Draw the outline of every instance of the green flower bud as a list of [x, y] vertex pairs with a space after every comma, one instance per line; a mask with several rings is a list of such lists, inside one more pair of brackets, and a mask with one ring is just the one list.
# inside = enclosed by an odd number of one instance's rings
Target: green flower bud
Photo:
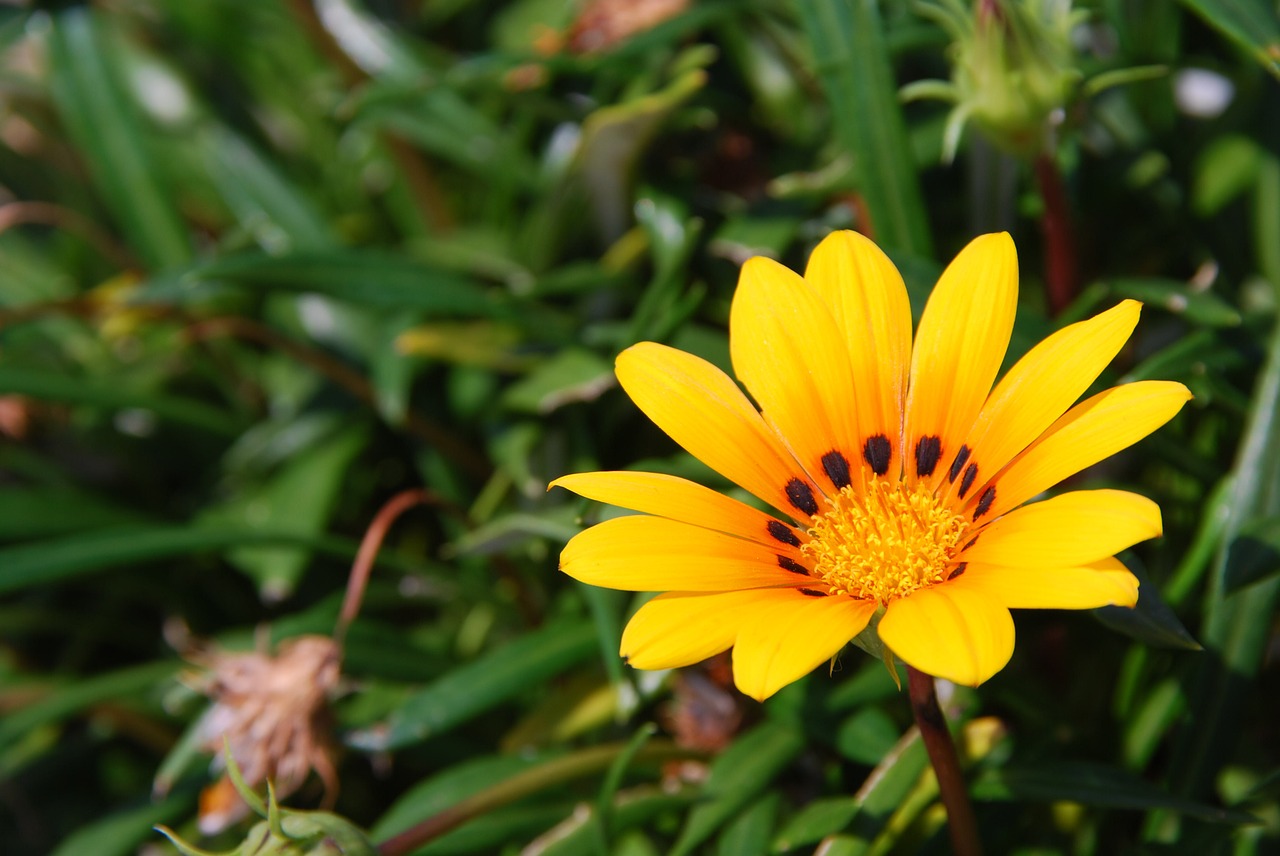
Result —
[[952, 82], [928, 81], [906, 87], [904, 97], [942, 97], [957, 104], [950, 120], [945, 143], [947, 159], [952, 157], [965, 121], [972, 120], [995, 145], [1014, 154], [1031, 157], [1043, 150], [1050, 127], [1075, 95], [1083, 78], [1069, 37], [1083, 14], [1072, 10], [1070, 0], [980, 0], [972, 11], [956, 0], [921, 5], [921, 12], [937, 20], [953, 37], [950, 55], [953, 65]]
[[184, 856], [377, 856], [377, 850], [362, 830], [343, 817], [325, 811], [298, 811], [282, 809], [277, 800], [274, 788], [268, 780], [268, 797], [266, 803], [245, 784], [240, 769], [227, 751], [228, 773], [236, 789], [248, 805], [265, 819], [251, 828], [243, 842], [235, 848], [224, 853], [215, 853], [201, 850], [187, 843], [166, 827], [161, 826], [156, 829], [167, 837]]

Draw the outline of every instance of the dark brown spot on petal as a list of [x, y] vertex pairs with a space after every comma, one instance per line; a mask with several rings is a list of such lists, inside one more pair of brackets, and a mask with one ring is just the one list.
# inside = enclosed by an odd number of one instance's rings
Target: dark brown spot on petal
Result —
[[980, 535], [976, 535], [966, 543], [962, 549], [967, 550], [972, 547], [978, 542]]
[[975, 463], [970, 463], [966, 468], [957, 494], [960, 499], [963, 499], [975, 482], [978, 472], [978, 465]]
[[767, 525], [768, 532], [777, 541], [796, 547], [801, 546], [801, 541], [790, 527], [780, 521], [774, 520], [770, 520]]
[[863, 456], [867, 463], [877, 475], [882, 476], [887, 475], [892, 455], [892, 446], [888, 438], [884, 434], [870, 436], [864, 443]]
[[790, 558], [782, 555], [777, 555], [777, 562], [780, 567], [790, 572], [807, 576], [810, 572], [802, 565]]
[[948, 576], [948, 580], [954, 579], [964, 574], [967, 568], [967, 562], [960, 562]]
[[917, 442], [915, 449], [915, 460], [917, 475], [921, 477], [927, 477], [933, 473], [940, 459], [942, 451], [940, 437], [936, 435], [921, 437]]
[[974, 521], [988, 512], [992, 506], [996, 497], [996, 489], [994, 484], [986, 488], [981, 495], [973, 516]]
[[805, 588], [801, 588], [797, 590], [802, 594], [811, 597], [826, 597], [828, 593], [817, 590]]
[[798, 478], [792, 478], [784, 488], [789, 501], [797, 509], [809, 515], [815, 515], [818, 511], [818, 505], [809, 485]]
[[971, 451], [967, 445], [962, 445], [957, 454], [950, 468], [949, 477], [949, 482], [954, 483], [960, 475], [971, 453]]
[[837, 489], [841, 489], [850, 485], [852, 480], [848, 460], [843, 453], [834, 450], [823, 455], [821, 462], [824, 470], [830, 480]]

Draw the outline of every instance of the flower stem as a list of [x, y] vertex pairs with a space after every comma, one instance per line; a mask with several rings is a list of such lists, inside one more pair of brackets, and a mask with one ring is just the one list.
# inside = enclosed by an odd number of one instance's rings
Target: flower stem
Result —
[[908, 666], [908, 686], [913, 714], [937, 778], [942, 799], [947, 814], [952, 851], [956, 856], [981, 856], [982, 850], [976, 823], [958, 756], [943, 714], [938, 704], [933, 677]]
[[1042, 153], [1035, 158], [1034, 169], [1044, 207], [1041, 219], [1041, 228], [1045, 242], [1047, 298], [1052, 315], [1058, 315], [1067, 308], [1076, 296], [1078, 291], [1074, 229], [1062, 175], [1052, 154]]

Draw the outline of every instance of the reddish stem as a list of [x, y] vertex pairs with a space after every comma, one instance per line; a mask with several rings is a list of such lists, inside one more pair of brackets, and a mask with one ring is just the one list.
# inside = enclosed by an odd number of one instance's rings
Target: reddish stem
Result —
[[1056, 316], [1066, 309], [1076, 297], [1078, 290], [1075, 235], [1063, 178], [1055, 160], [1051, 154], [1039, 154], [1034, 161], [1034, 168], [1044, 207], [1041, 224], [1045, 244], [1046, 270], [1045, 274], [1048, 302], [1051, 313]]
[[348, 627], [358, 614], [371, 571], [386, 534], [390, 527], [401, 514], [413, 507], [428, 502], [428, 494], [423, 489], [412, 489], [398, 493], [383, 505], [376, 515], [366, 531], [351, 570], [344, 599], [333, 637], [338, 646], [342, 647]]
[[913, 714], [937, 778], [943, 803], [947, 813], [952, 852], [956, 856], [981, 856], [982, 850], [975, 818], [957, 753], [943, 714], [938, 704], [933, 677], [908, 666], [908, 686]]

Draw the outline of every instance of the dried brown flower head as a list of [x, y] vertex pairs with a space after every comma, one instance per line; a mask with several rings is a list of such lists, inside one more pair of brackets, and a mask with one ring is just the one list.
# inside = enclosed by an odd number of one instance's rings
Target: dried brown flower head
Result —
[[[328, 701], [339, 683], [341, 654], [338, 644], [328, 636], [302, 636], [282, 643], [274, 656], [259, 652], [211, 652], [197, 658], [208, 670], [198, 687], [215, 702], [199, 723], [199, 737], [203, 748], [214, 753], [217, 768], [225, 767], [224, 741], [249, 787], [258, 787], [270, 778], [281, 799], [299, 789], [313, 768], [324, 784], [326, 805], [331, 804], [338, 788]], [[247, 815], [248, 809], [225, 774], [201, 794], [198, 825], [204, 834], [214, 834]]]

